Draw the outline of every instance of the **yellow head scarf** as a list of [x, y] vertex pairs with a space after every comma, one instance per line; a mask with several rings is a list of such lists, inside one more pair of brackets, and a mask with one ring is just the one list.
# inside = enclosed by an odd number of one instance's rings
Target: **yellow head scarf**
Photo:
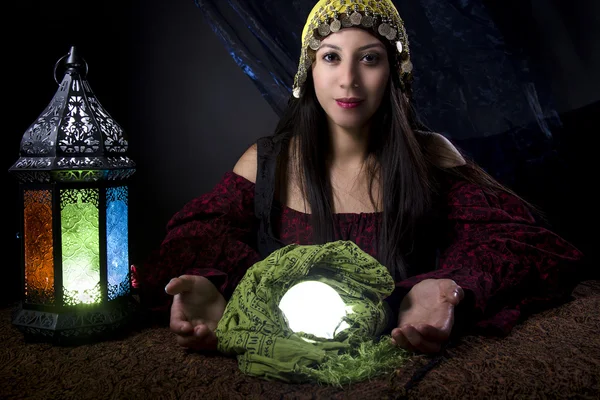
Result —
[[408, 91], [412, 75], [412, 65], [410, 61], [410, 56], [408, 40], [403, 21], [391, 0], [320, 0], [313, 8], [308, 17], [302, 33], [302, 46], [298, 70], [294, 79], [293, 94], [296, 98], [300, 97], [305, 81], [313, 61], [310, 56], [309, 49], [316, 51], [320, 46], [321, 40], [331, 34], [348, 27], [358, 27], [372, 31], [392, 43], [397, 50], [397, 64], [401, 82], [404, 90]]

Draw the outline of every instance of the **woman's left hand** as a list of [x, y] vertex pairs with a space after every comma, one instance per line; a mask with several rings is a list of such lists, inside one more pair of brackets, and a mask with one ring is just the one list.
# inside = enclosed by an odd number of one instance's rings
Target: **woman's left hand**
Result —
[[398, 319], [398, 327], [393, 329], [391, 333], [393, 343], [408, 350], [426, 353], [435, 353], [440, 351], [442, 346], [449, 338], [454, 322], [454, 308], [464, 297], [464, 290], [451, 279], [426, 279], [413, 286], [401, 302]]

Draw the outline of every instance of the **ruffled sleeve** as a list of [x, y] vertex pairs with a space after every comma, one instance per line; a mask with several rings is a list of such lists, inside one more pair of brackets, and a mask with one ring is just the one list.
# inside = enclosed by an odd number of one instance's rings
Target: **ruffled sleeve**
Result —
[[412, 286], [425, 279], [452, 279], [465, 290], [465, 299], [456, 311], [467, 315], [466, 320], [475, 321], [475, 327], [492, 334], [507, 334], [526, 314], [565, 299], [577, 283], [578, 272], [577, 267], [584, 256], [579, 250], [567, 241], [538, 223], [523, 202], [515, 196], [504, 192], [493, 194], [472, 183], [460, 181], [451, 183], [447, 198], [449, 227], [447, 237], [447, 244], [441, 252], [437, 269], [433, 271], [409, 278], [397, 284], [400, 299]]
[[144, 264], [137, 267], [132, 274], [142, 304], [154, 311], [167, 311], [173, 298], [164, 292], [164, 288], [171, 278], [186, 274], [204, 276], [212, 281], [227, 300], [231, 296], [233, 290], [248, 268], [260, 259], [256, 249], [256, 218], [254, 214], [254, 184], [233, 172], [227, 172], [213, 190], [190, 201], [168, 221], [166, 235], [158, 249], [153, 252]]

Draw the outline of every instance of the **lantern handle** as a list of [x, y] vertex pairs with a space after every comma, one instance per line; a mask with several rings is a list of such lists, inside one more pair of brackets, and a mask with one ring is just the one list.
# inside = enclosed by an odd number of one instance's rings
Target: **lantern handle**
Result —
[[68, 56], [67, 60], [64, 64], [73, 68], [78, 69], [82, 67], [81, 63], [85, 64], [85, 72], [83, 78], [87, 77], [88, 71], [88, 65], [86, 61], [76, 53], [75, 45], [70, 48], [70, 52], [63, 56], [55, 63], [54, 70], [54, 79], [56, 83], [60, 85], [60, 83], [57, 77], [57, 71], [59, 67]]

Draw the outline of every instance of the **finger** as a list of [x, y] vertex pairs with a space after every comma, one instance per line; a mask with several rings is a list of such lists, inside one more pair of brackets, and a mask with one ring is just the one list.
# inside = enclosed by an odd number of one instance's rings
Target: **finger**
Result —
[[414, 327], [420, 334], [424, 339], [430, 342], [437, 342], [441, 343], [447, 341], [449, 337], [449, 332], [447, 329], [443, 329], [437, 328], [428, 324], [419, 324]]
[[184, 311], [184, 310], [181, 304], [180, 295], [175, 295], [173, 303], [171, 307], [170, 314], [170, 328], [174, 333], [181, 334], [189, 335], [193, 333], [193, 327]]
[[462, 301], [464, 297], [464, 291], [462, 287], [457, 285], [450, 294], [450, 299], [454, 300], [453, 304], [456, 305]]
[[170, 295], [174, 295], [191, 290], [193, 286], [192, 280], [188, 279], [184, 276], [178, 277], [171, 279], [165, 288], [165, 292]]
[[406, 325], [400, 328], [400, 329], [412, 347], [421, 352], [426, 353], [436, 353], [440, 351], [441, 347], [441, 343], [433, 341], [429, 341], [422, 336], [416, 328], [410, 325]]
[[187, 317], [181, 310], [173, 309], [172, 308], [170, 318], [170, 330], [177, 334], [190, 335], [193, 333], [193, 327], [189, 321], [188, 322]]
[[445, 297], [449, 302], [451, 304], [455, 306], [459, 304], [464, 297], [464, 291], [461, 286], [457, 284], [452, 280], [447, 280], [445, 283], [445, 287], [443, 292]]
[[205, 325], [202, 324], [195, 327], [193, 335], [185, 336], [177, 335], [177, 342], [180, 346], [191, 349], [198, 350], [216, 350], [217, 346], [217, 338], [215, 333]]
[[394, 328], [391, 333], [392, 340], [392, 344], [410, 351], [415, 351], [415, 350], [406, 337], [400, 328]]
[[136, 289], [140, 288], [139, 287], [138, 280], [138, 275], [136, 267], [134, 264], [131, 264], [130, 266], [131, 286]]

